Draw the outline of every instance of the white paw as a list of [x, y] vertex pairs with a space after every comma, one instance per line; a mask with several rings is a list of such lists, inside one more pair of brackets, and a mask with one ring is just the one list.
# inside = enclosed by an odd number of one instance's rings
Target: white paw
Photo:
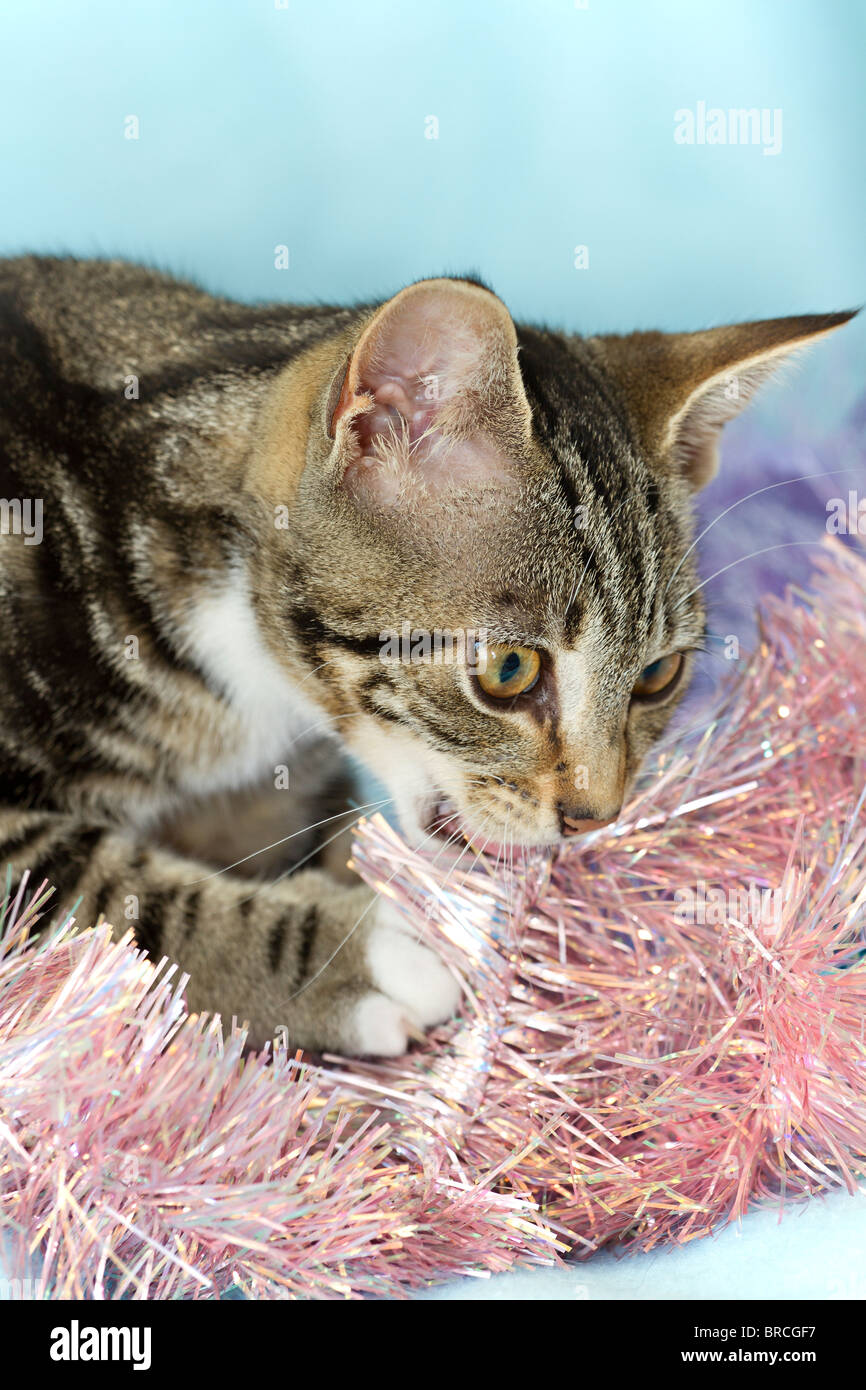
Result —
[[375, 927], [384, 927], [412, 934], [417, 938], [417, 932], [408, 916], [395, 905], [390, 899], [380, 895], [373, 910]]
[[396, 929], [385, 920], [385, 924], [377, 924], [370, 933], [367, 946], [368, 963], [374, 985], [390, 998], [407, 1007], [412, 1018], [423, 1027], [443, 1022], [455, 1013], [460, 999], [460, 987], [454, 977], [435, 953], [415, 940], [404, 930]]
[[407, 1050], [409, 1039], [409, 1026], [415, 1027], [414, 1020], [409, 1019], [405, 1006], [371, 990], [355, 1007], [352, 1024], [351, 1053], [363, 1056], [392, 1057], [400, 1056]]

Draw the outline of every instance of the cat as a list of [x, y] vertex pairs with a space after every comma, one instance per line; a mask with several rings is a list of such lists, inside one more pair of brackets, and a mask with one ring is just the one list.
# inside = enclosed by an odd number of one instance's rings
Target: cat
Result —
[[[292, 1045], [350, 1055], [394, 1056], [459, 1007], [457, 984], [396, 909], [346, 871], [356, 758], [384, 784], [407, 841], [435, 849], [461, 832], [475, 846], [552, 845], [616, 818], [639, 767], [685, 692], [706, 625], [692, 546], [692, 496], [716, 471], [719, 430], [783, 358], [852, 318], [847, 312], [763, 321], [684, 334], [653, 332], [583, 338], [517, 323], [493, 291], [471, 277], [419, 280], [383, 303], [353, 307], [246, 306], [126, 262], [24, 257], [0, 261], [0, 521], [0, 860], [51, 884], [84, 923], [103, 919], [189, 973], [188, 1005], [246, 1022], [257, 1046], [283, 1025]], [[414, 632], [483, 633], [451, 661], [386, 660], [387, 643], [409, 623]], [[37, 507], [41, 534], [21, 523]]]

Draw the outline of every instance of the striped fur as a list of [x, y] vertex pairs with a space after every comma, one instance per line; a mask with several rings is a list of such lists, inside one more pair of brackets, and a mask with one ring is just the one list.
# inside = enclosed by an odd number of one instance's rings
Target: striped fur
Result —
[[[443, 969], [363, 887], [341, 875], [346, 836], [320, 861], [310, 824], [346, 812], [350, 791], [345, 748], [386, 779], [408, 835], [423, 839], [434, 800], [443, 795], [493, 839], [556, 843], [565, 817], [612, 815], [685, 684], [667, 704], [635, 709], [628, 696], [641, 667], [666, 651], [693, 649], [704, 628], [693, 563], [690, 470], [663, 428], [730, 362], [768, 356], [844, 320], [790, 320], [768, 337], [765, 324], [709, 353], [696, 382], [660, 367], [661, 402], [642, 398], [623, 340], [581, 339], [527, 327], [502, 332], [502, 370], [471, 406], [504, 482], [464, 480], [427, 506], [385, 519], [365, 512], [350, 488], [350, 426], [331, 432], [334, 404], [362, 342], [388, 309], [240, 305], [127, 263], [25, 258], [0, 263], [0, 498], [42, 500], [42, 543], [0, 534], [0, 859], [56, 885], [58, 905], [81, 897], [80, 919], [107, 918], [120, 933], [130, 925], [151, 956], [168, 955], [190, 973], [190, 1005], [246, 1020], [257, 1043], [283, 1024], [295, 1044], [353, 1052], [400, 1052], [411, 1032], [448, 1016], [457, 996]], [[532, 700], [493, 711], [462, 668], [383, 664], [380, 634], [409, 620], [415, 628], [486, 628], [497, 640], [527, 643], [546, 652], [544, 676]], [[492, 295], [468, 281], [456, 284], [474, 311], [490, 315]], [[464, 415], [452, 428], [458, 454], [475, 427]], [[318, 840], [346, 826], [331, 820]], [[589, 769], [579, 794], [574, 769]]]

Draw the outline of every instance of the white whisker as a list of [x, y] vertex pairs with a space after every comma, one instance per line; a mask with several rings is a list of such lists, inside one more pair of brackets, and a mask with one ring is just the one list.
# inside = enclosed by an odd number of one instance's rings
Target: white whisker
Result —
[[334, 658], [321, 663], [310, 671], [298, 684], [302, 685], [309, 679], [319, 671], [330, 664], [334, 664], [339, 658]]
[[722, 519], [737, 507], [747, 501], [770, 490], [802, 481], [812, 480], [816, 478], [827, 477], [859, 471], [855, 468], [851, 467], [799, 476], [764, 486], [753, 491], [740, 498], [717, 515], [700, 533], [684, 553], [671, 575], [665, 588], [665, 593], [673, 581], [682, 565], [707, 533]]
[[[207, 881], [233, 869], [267, 851], [277, 847], [298, 836], [350, 813], [343, 811], [302, 828], [268, 845], [264, 846], [244, 857], [199, 879], [191, 881], [183, 886], [193, 886]], [[377, 809], [382, 805], [387, 804], [390, 799], [378, 800], [354, 809], [362, 812], [371, 809]]]
[[739, 564], [764, 554], [784, 548], [789, 548], [810, 545], [823, 545], [824, 541], [815, 539], [780, 543], [766, 547], [741, 557], [720, 569], [689, 591], [674, 607], [673, 611], [677, 611], [691, 596], [699, 591], [713, 580]]
[[[342, 940], [323, 964], [300, 988], [287, 998], [287, 1002], [293, 1000], [308, 989], [324, 972], [328, 968], [344, 945], [350, 940], [366, 916], [379, 900], [380, 894], [376, 892], [371, 901], [360, 915], [352, 927]], [[394, 871], [382, 886], [387, 887], [401, 871], [403, 866], [401, 865]], [[427, 834], [421, 842], [420, 848], [437, 833], [433, 831]]]
[[[319, 842], [304, 856], [274, 878], [270, 879], [265, 879], [255, 887], [254, 891], [245, 899], [240, 900], [240, 904], [244, 904], [252, 900], [260, 894], [293, 874], [306, 863], [320, 853], [349, 829], [357, 825], [366, 814], [365, 808], [358, 808], [358, 813], [353, 821], [348, 825], [339, 827], [340, 829], [323, 841]], [[377, 811], [381, 812], [385, 806], [392, 804], [395, 798], [390, 799], [376, 807]], [[339, 813], [344, 816], [352, 815], [351, 810]]]

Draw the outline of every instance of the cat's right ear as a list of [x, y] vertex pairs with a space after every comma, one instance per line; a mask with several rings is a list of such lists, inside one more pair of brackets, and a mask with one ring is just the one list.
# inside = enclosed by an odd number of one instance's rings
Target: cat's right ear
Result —
[[531, 415], [518, 368], [516, 331], [507, 309], [492, 292], [473, 282], [443, 278], [418, 282], [393, 297], [373, 315], [332, 386], [326, 405], [326, 430], [334, 442], [332, 458], [338, 483], [360, 504], [379, 509], [395, 506], [408, 489], [433, 494], [448, 486], [460, 488], [500, 477], [508, 457], [519, 456], [531, 437]]

